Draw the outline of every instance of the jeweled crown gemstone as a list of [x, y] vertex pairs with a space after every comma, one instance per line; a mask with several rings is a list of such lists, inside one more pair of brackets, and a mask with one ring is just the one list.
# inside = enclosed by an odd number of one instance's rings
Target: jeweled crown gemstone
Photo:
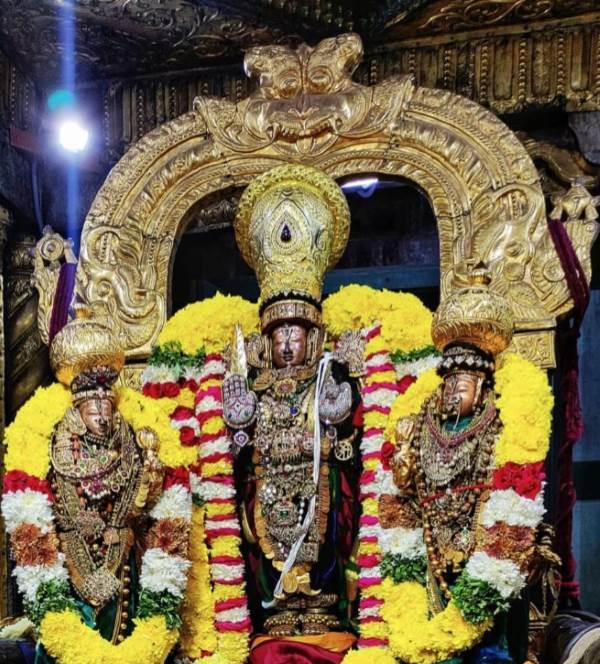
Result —
[[288, 225], [286, 224], [285, 224], [282, 229], [280, 236], [280, 239], [284, 242], [289, 242], [291, 239], [291, 232]]

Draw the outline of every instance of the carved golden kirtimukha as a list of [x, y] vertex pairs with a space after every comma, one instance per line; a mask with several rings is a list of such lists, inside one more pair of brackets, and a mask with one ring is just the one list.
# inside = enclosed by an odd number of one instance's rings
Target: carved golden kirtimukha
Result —
[[[268, 325], [274, 322], [274, 305], [268, 306], [275, 299], [279, 301], [278, 307], [285, 306], [289, 308], [320, 302], [324, 272], [339, 260], [348, 241], [350, 225], [350, 214], [347, 202], [339, 186], [322, 171], [299, 165], [290, 165], [271, 170], [255, 179], [242, 195], [235, 224], [236, 240], [245, 259], [256, 272], [261, 294], [261, 303], [265, 308], [264, 316]], [[281, 300], [296, 300], [282, 305]]]
[[[141, 139], [113, 169], [96, 198], [85, 221], [78, 275], [78, 296], [97, 313], [110, 317], [130, 359], [145, 359], [165, 320], [173, 249], [189, 209], [210, 194], [248, 184], [252, 179], [284, 161], [311, 164], [334, 178], [368, 172], [405, 178], [420, 188], [430, 200], [439, 228], [442, 301], [452, 291], [457, 270], [467, 261], [482, 260], [490, 269], [493, 289], [507, 298], [515, 323], [515, 346], [522, 352], [543, 365], [552, 365], [552, 332], [557, 318], [573, 305], [547, 230], [544, 198], [535, 166], [520, 141], [499, 119], [479, 105], [450, 92], [416, 87], [410, 76], [394, 77], [367, 88], [350, 79], [363, 51], [358, 35], [349, 34], [325, 40], [313, 48], [276, 46], [251, 49], [246, 56], [246, 71], [259, 80], [259, 89], [237, 104], [225, 99], [197, 98], [194, 111], [161, 126]], [[576, 250], [582, 262], [587, 263], [594, 233], [573, 223]]]

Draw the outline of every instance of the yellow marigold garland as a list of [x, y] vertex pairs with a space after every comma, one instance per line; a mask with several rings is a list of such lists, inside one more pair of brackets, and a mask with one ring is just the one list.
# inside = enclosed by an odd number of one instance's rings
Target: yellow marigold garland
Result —
[[63, 417], [67, 409], [71, 404], [71, 393], [59, 383], [46, 387], [39, 387], [34, 394], [19, 410], [14, 420], [6, 430], [4, 443], [8, 448], [4, 459], [5, 471], [20, 470], [40, 479], [46, 478], [50, 468], [49, 446], [52, 433], [55, 427]]
[[502, 415], [503, 429], [495, 450], [496, 460], [499, 466], [509, 461], [520, 464], [533, 463], [544, 460], [548, 451], [551, 429], [551, 419], [546, 414], [552, 410], [553, 398], [545, 373], [530, 362], [518, 355], [511, 353], [504, 356], [495, 375], [495, 387], [500, 396], [496, 399], [496, 405]]
[[209, 560], [204, 531], [205, 507], [194, 505], [192, 515], [192, 525], [190, 536], [189, 556], [192, 563], [188, 576], [188, 582], [185, 600], [182, 612], [183, 622], [181, 637], [182, 654], [192, 659], [201, 657], [202, 651], [213, 652], [217, 649], [217, 636], [214, 626], [214, 598], [211, 591]]
[[427, 589], [416, 582], [406, 582], [396, 585], [389, 579], [385, 579], [383, 583], [384, 599], [382, 614], [390, 628], [390, 647], [395, 656], [403, 661], [424, 664], [433, 664], [445, 660], [454, 653], [463, 652], [479, 641], [491, 625], [491, 620], [475, 625], [465, 620], [456, 606], [451, 601], [445, 610], [430, 619], [428, 613]]
[[134, 664], [164, 661], [177, 641], [178, 632], [167, 628], [164, 616], [154, 616], [148, 619], [137, 619], [133, 633], [119, 645], [113, 645], [97, 632], [84, 625], [79, 616], [70, 610], [58, 613], [48, 613], [43, 619], [40, 630], [41, 639], [48, 653], [60, 664]]
[[369, 327], [376, 321], [381, 322], [381, 334], [377, 341], [381, 350], [385, 349], [389, 352], [399, 350], [407, 352], [431, 345], [431, 328], [432, 314], [415, 295], [407, 293], [397, 293], [361, 285], [349, 285], [326, 298], [323, 303], [323, 316], [325, 325], [329, 333], [336, 338], [347, 330], [359, 330]]
[[159, 336], [158, 341], [159, 346], [173, 341], [180, 343], [184, 352], [192, 355], [202, 348], [208, 353], [221, 352], [230, 339], [235, 325], [240, 324], [245, 336], [259, 329], [258, 305], [238, 296], [228, 296], [217, 293], [215, 296], [189, 305], [180, 310], [169, 319]]

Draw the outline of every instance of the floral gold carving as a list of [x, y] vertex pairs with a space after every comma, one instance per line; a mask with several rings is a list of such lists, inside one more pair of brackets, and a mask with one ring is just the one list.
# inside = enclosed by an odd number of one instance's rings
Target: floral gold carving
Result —
[[32, 282], [38, 293], [39, 298], [38, 311], [38, 328], [42, 339], [45, 344], [49, 344], [49, 332], [53, 301], [57, 287], [62, 264], [78, 262], [72, 250], [72, 244], [70, 240], [65, 240], [60, 234], [53, 232], [51, 227], [45, 226], [42, 237], [38, 242], [33, 252], [34, 267]]
[[[358, 35], [348, 34], [294, 51], [284, 46], [254, 48], [246, 56], [246, 71], [259, 79], [259, 89], [237, 104], [225, 99], [197, 98], [194, 111], [160, 126], [137, 142], [114, 167], [93, 203], [84, 225], [78, 276], [78, 294], [85, 303], [111, 319], [129, 358], [145, 359], [166, 318], [172, 253], [190, 209], [202, 199], [223, 190], [247, 185], [254, 177], [284, 162], [308, 163], [336, 178], [366, 171], [405, 178], [419, 187], [428, 196], [437, 220], [440, 244], [441, 295], [444, 299], [452, 289], [457, 270], [466, 260], [481, 259], [490, 269], [493, 289], [508, 299], [517, 331], [552, 330], [557, 316], [571, 307], [568, 289], [554, 268], [558, 259], [547, 232], [545, 202], [535, 165], [516, 136], [490, 111], [452, 92], [415, 86], [410, 76], [387, 79], [369, 88], [352, 81], [351, 75], [363, 52]], [[584, 262], [594, 237], [583, 234], [575, 245]]]

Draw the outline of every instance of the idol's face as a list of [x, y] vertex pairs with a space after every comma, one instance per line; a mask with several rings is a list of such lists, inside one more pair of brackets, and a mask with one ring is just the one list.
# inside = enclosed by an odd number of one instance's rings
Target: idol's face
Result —
[[476, 375], [471, 373], [459, 373], [450, 374], [444, 378], [442, 397], [442, 409], [444, 413], [450, 417], [464, 417], [472, 414], [478, 404], [480, 396], [480, 384], [482, 379]]
[[274, 328], [271, 335], [272, 347], [272, 356], [275, 367], [279, 368], [302, 365], [305, 361], [306, 357], [307, 341], [307, 331], [303, 326], [294, 324], [284, 324]]
[[79, 404], [79, 410], [83, 421], [90, 433], [101, 438], [107, 437], [111, 432], [111, 427], [113, 412], [113, 405], [111, 401], [107, 399], [89, 399]]

